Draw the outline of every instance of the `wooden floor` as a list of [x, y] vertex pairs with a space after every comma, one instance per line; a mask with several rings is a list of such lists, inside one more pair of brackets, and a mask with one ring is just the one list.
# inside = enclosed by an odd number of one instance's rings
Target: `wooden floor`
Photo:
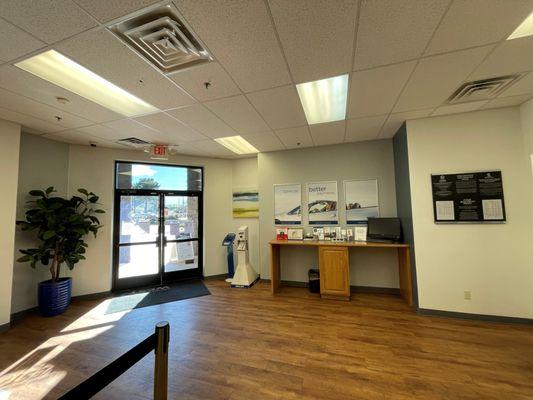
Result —
[[[76, 301], [64, 315], [49, 319], [31, 316], [19, 322], [8, 332], [0, 335], [0, 400], [56, 398], [152, 333], [154, 324], [163, 319], [171, 322], [171, 346], [169, 362], [169, 399], [435, 399], [533, 399], [533, 327], [416, 316], [397, 296], [357, 294], [350, 303], [319, 299], [302, 288], [287, 288], [277, 297], [270, 296], [268, 285], [260, 284], [251, 289], [230, 289], [222, 281], [206, 281], [212, 295], [105, 316], [105, 301]], [[150, 354], [98, 395], [100, 399], [151, 399], [153, 376], [153, 355]]]

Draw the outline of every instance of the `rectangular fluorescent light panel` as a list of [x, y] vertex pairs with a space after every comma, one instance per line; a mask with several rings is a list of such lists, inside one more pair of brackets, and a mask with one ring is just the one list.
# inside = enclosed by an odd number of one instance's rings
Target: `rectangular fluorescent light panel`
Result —
[[348, 74], [338, 76], [321, 80], [298, 84], [296, 85], [299, 96], [309, 125], [335, 121], [344, 120], [346, 116], [347, 95], [348, 87]]
[[533, 35], [533, 11], [516, 29], [508, 38], [507, 40], [511, 40], [514, 39], [528, 36]]
[[158, 109], [135, 96], [122, 89], [54, 50], [50, 50], [14, 64], [19, 68], [94, 102], [125, 116], [131, 117], [156, 112]]
[[241, 136], [233, 136], [229, 137], [218, 138], [214, 139], [216, 142], [224, 146], [233, 152], [240, 155], [247, 154], [258, 153], [259, 151], [252, 145]]

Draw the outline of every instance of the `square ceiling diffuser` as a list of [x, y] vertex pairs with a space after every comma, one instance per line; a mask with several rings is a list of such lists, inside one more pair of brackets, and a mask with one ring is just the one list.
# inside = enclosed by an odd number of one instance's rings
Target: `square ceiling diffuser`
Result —
[[187, 26], [175, 7], [169, 4], [143, 10], [128, 16], [108, 27], [113, 32], [124, 42], [135, 49], [146, 59], [163, 73], [168, 74], [200, 64], [210, 62], [213, 58], [191, 29]]

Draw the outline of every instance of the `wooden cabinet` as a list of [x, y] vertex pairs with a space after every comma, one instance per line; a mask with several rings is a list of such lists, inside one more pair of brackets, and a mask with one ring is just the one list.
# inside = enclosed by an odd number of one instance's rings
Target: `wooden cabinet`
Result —
[[350, 288], [348, 247], [319, 246], [320, 289], [321, 297], [348, 300], [350, 299]]

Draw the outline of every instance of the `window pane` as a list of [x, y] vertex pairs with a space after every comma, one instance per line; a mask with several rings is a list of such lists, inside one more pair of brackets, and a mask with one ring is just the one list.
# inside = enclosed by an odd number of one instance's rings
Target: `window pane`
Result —
[[167, 243], [164, 250], [164, 272], [168, 272], [179, 271], [198, 268], [198, 243], [195, 241], [190, 241], [186, 242], [179, 242]]
[[198, 197], [174, 196], [165, 196], [165, 235], [167, 240], [191, 239], [198, 238]]
[[120, 201], [120, 243], [133, 243], [155, 241], [158, 235], [159, 200], [159, 196], [121, 196]]
[[201, 169], [196, 168], [148, 164], [122, 163], [117, 163], [117, 178], [116, 180], [118, 189], [138, 189], [198, 191], [202, 190], [202, 174]]
[[146, 244], [144, 245], [121, 246], [119, 249], [119, 266], [118, 275], [119, 279], [137, 276], [152, 275], [158, 273], [158, 249], [155, 244]]

